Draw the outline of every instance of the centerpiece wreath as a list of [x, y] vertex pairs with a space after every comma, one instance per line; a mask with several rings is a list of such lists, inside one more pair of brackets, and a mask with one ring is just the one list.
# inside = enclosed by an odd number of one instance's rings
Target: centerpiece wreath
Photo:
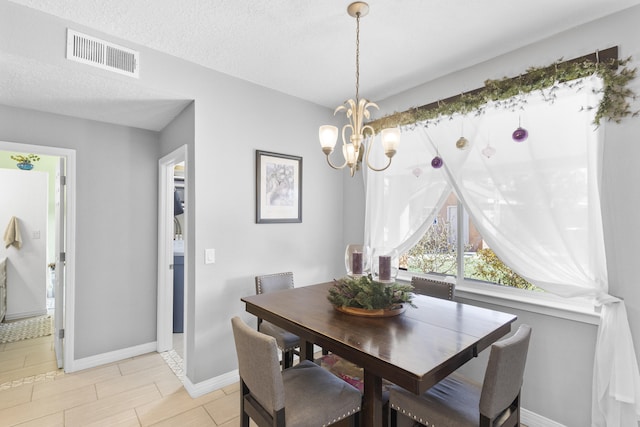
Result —
[[372, 280], [371, 275], [359, 277], [344, 277], [340, 279], [334, 279], [334, 284], [329, 290], [328, 299], [336, 310], [350, 314], [372, 317], [387, 317], [397, 315], [405, 311], [406, 305], [417, 307], [412, 303], [413, 293], [413, 285], [395, 283], [389, 284]]

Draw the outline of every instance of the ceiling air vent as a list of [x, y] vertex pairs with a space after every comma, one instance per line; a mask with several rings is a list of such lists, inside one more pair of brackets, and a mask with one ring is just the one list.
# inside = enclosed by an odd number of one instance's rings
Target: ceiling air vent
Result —
[[139, 52], [102, 40], [86, 35], [67, 28], [67, 43], [66, 58], [72, 60], [129, 76], [139, 78]]

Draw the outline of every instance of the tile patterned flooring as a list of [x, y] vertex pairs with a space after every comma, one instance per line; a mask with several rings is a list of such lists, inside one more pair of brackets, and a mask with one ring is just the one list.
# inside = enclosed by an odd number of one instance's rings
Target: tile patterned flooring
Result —
[[180, 355], [174, 351], [164, 354], [152, 353], [111, 364], [68, 374], [56, 368], [52, 336], [0, 344], [0, 426], [42, 427], [67, 426], [239, 426], [239, 389], [237, 384], [217, 390], [195, 399], [189, 396], [177, 375], [181, 373], [182, 365]]
[[57, 369], [52, 336], [9, 343], [0, 344], [0, 427], [10, 426], [31, 427], [97, 427], [101, 426], [136, 427], [142, 426], [179, 427], [234, 427], [239, 425], [239, 388], [236, 384], [217, 390], [195, 399], [190, 397], [182, 385], [182, 365], [181, 335], [175, 343], [175, 350], [161, 354], [151, 353], [119, 362], [69, 374]]

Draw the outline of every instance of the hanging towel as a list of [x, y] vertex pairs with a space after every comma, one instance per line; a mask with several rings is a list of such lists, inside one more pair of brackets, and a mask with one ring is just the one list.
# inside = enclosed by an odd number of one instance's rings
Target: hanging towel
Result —
[[4, 235], [4, 239], [5, 247], [7, 248], [12, 245], [19, 249], [20, 249], [22, 245], [22, 241], [19, 228], [19, 223], [18, 219], [14, 216], [12, 216], [6, 229]]

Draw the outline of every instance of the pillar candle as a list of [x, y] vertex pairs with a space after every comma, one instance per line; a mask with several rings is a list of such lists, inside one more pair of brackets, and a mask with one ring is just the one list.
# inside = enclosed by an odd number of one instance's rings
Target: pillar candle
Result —
[[355, 275], [361, 275], [363, 271], [362, 253], [357, 251], [353, 251], [355, 252], [352, 252], [352, 273]]
[[391, 256], [383, 255], [379, 257], [379, 279], [382, 281], [389, 281], [391, 278]]

